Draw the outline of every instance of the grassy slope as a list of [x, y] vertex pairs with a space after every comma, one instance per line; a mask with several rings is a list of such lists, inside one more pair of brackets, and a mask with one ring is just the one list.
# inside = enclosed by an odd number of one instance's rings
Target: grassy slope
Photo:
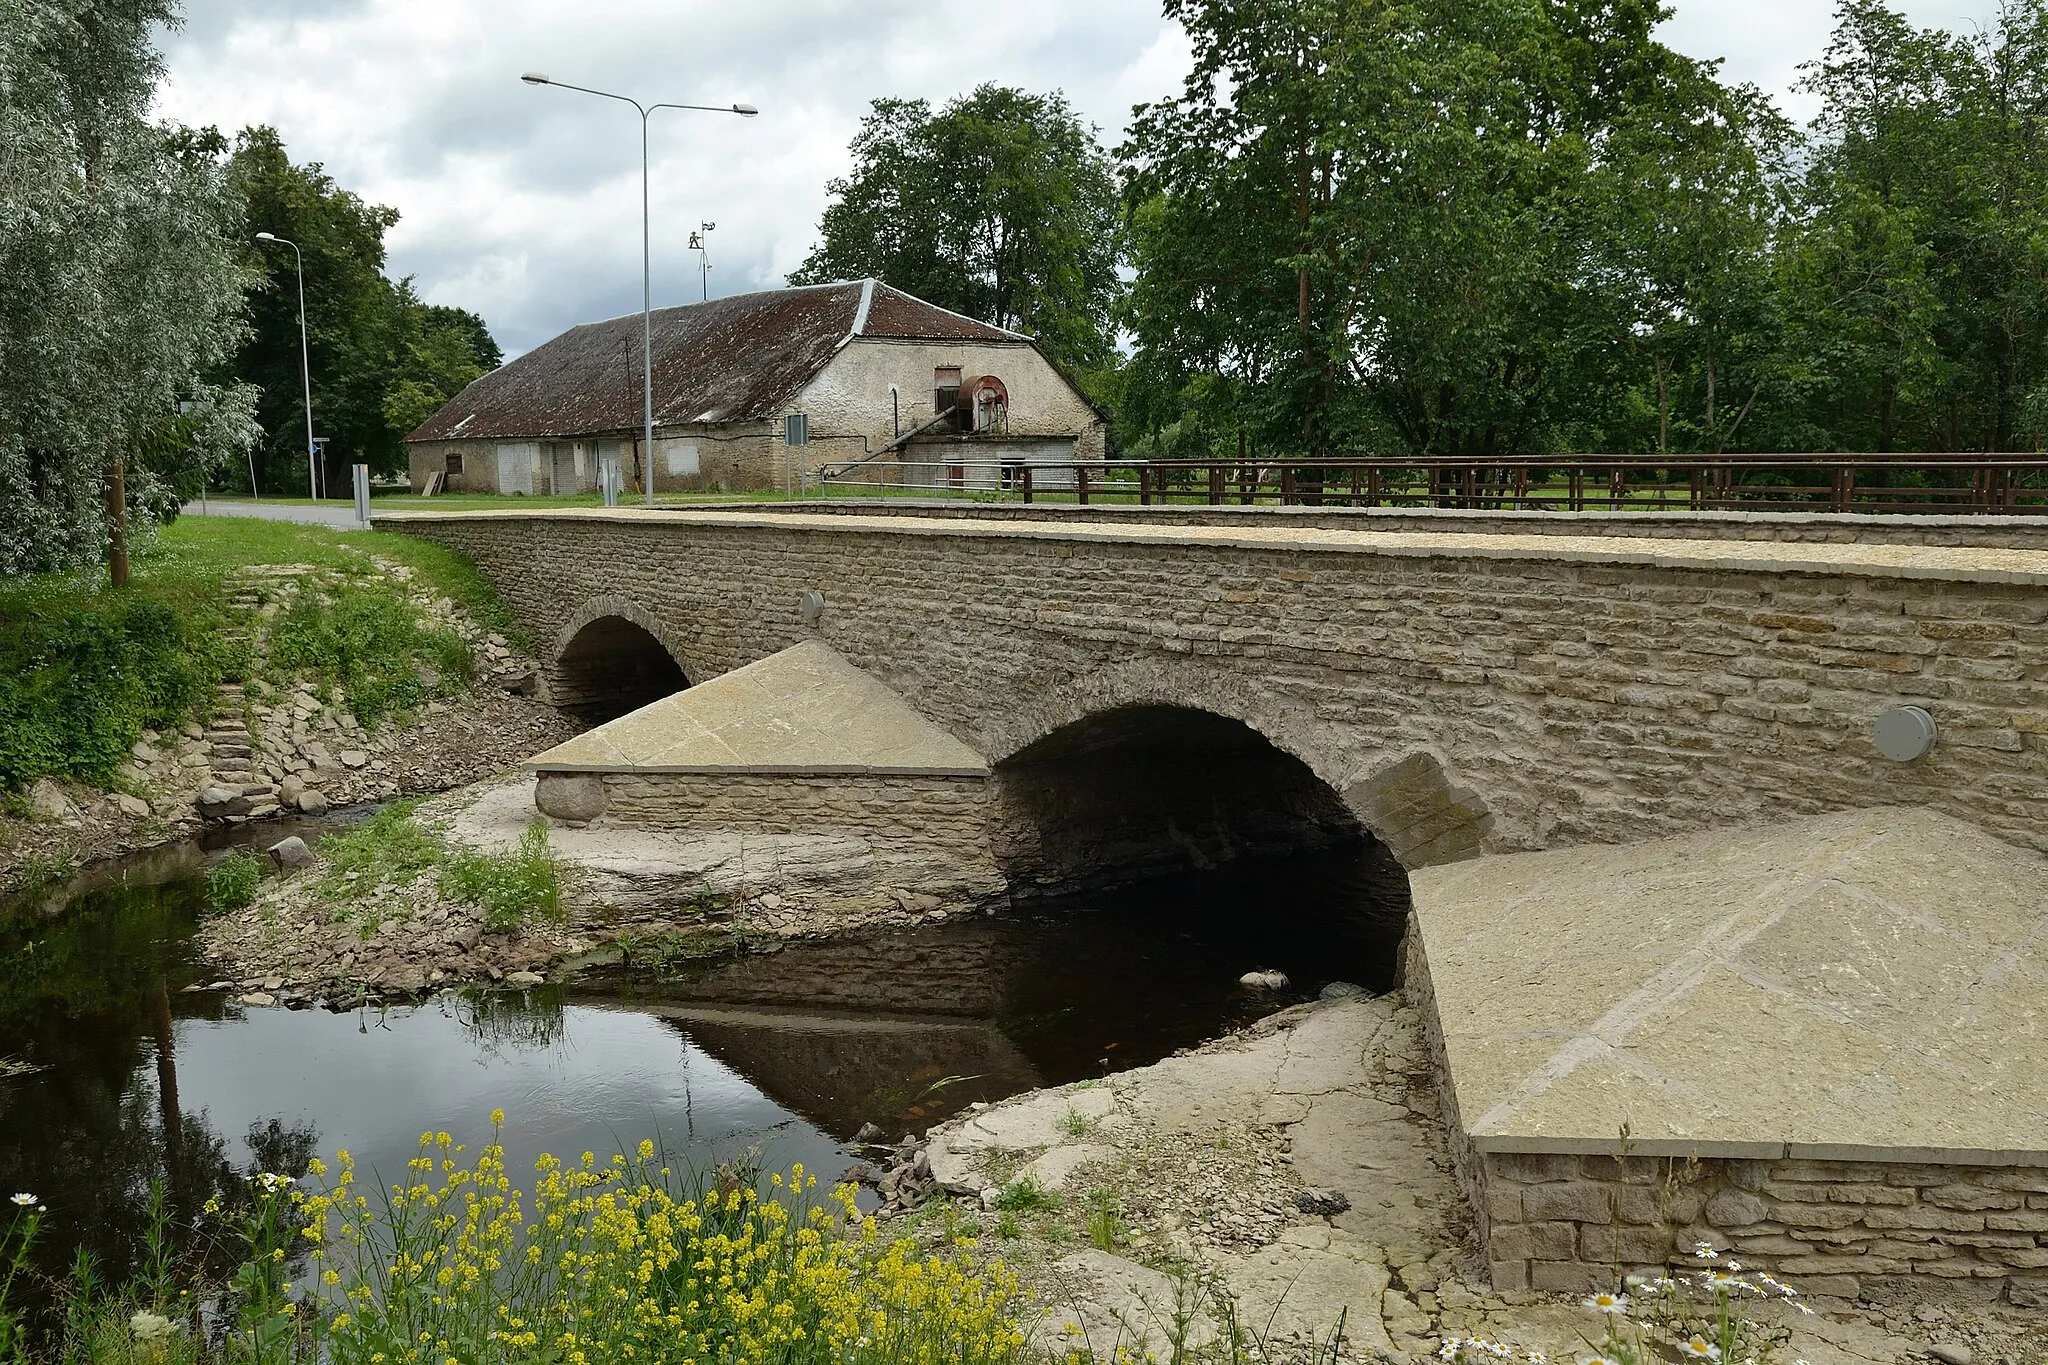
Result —
[[232, 615], [226, 580], [238, 569], [251, 565], [306, 564], [361, 574], [370, 570], [370, 554], [411, 566], [422, 583], [463, 606], [478, 623], [516, 638], [516, 628], [488, 582], [469, 562], [438, 546], [388, 533], [349, 533], [251, 518], [183, 518], [138, 548], [129, 587], [112, 591], [101, 572], [0, 579], [0, 789], [17, 788], [45, 773], [105, 782], [145, 727], [164, 729], [201, 714], [221, 682], [244, 676], [249, 660], [231, 637]]

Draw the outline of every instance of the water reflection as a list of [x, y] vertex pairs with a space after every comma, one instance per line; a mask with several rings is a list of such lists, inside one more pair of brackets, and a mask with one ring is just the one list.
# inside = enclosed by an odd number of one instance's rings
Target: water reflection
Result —
[[[1138, 1065], [1238, 1026], [1339, 979], [1387, 989], [1406, 909], [1406, 879], [1373, 844], [1037, 904], [1024, 912], [697, 964], [672, 977], [622, 969], [562, 990], [441, 996], [413, 1005], [352, 1011], [249, 1009], [195, 985], [209, 975], [192, 948], [205, 851], [190, 845], [0, 909], [0, 1056], [33, 1069], [0, 1079], [0, 1192], [35, 1191], [51, 1208], [41, 1262], [56, 1271], [82, 1247], [115, 1279], [136, 1265], [149, 1191], [158, 1187], [185, 1219], [260, 1168], [299, 1174], [311, 1155], [348, 1147], [365, 1173], [400, 1176], [423, 1131], [446, 1129], [473, 1146], [485, 1137], [489, 1110], [504, 1107], [509, 1169], [523, 1177], [541, 1153], [609, 1155], [651, 1135], [703, 1166], [758, 1146], [766, 1163], [837, 1170], [835, 1143], [871, 1121], [893, 1136], [920, 1130], [970, 1103]], [[1286, 971], [1296, 988], [1283, 996], [1240, 990], [1235, 978], [1255, 966]]]

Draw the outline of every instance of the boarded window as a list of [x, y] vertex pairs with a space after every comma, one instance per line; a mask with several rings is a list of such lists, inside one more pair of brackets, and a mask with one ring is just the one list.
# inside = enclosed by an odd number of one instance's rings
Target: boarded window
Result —
[[694, 476], [700, 472], [700, 459], [697, 444], [692, 441], [666, 441], [661, 443], [665, 453], [667, 474], [674, 477]]
[[445, 472], [449, 475], [461, 475], [463, 471], [463, 458], [461, 454], [456, 452], [448, 452], [445, 458]]

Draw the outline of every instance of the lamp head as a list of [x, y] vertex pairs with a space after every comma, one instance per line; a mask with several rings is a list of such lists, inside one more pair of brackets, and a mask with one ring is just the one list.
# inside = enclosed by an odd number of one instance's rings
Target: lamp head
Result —
[[525, 83], [532, 85], [546, 85], [551, 84], [550, 77], [543, 73], [535, 72], [526, 72], [521, 75], [520, 79]]
[[736, 103], [731, 106], [732, 112], [750, 118], [758, 115], [758, 108], [750, 104]]
[[278, 240], [274, 234], [267, 231], [263, 231], [255, 234], [255, 239], [259, 241], [271, 241], [273, 242]]

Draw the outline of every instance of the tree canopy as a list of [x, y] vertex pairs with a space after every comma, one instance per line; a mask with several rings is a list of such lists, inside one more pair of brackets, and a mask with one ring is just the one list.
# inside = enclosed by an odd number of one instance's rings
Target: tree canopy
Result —
[[1119, 290], [1118, 194], [1115, 173], [1093, 130], [1075, 117], [1062, 94], [1038, 95], [987, 83], [934, 113], [925, 100], [877, 99], [852, 143], [854, 170], [826, 186], [835, 201], [824, 212], [818, 244], [789, 282], [803, 284], [873, 276], [953, 311], [1034, 335], [1054, 359], [1082, 368], [1108, 363], [1113, 354], [1112, 309]]
[[0, 573], [67, 568], [92, 561], [111, 541], [117, 580], [126, 570], [119, 536], [129, 514], [168, 516], [206, 468], [236, 455], [252, 437], [252, 391], [219, 368], [240, 338], [243, 270], [228, 237], [239, 207], [227, 180], [219, 135], [151, 122], [144, 115], [159, 68], [149, 29], [177, 21], [168, 0], [0, 0], [0, 281], [0, 513]]
[[1139, 108], [1120, 156], [1133, 277], [1123, 316], [1133, 344], [1119, 382], [1122, 437], [1148, 454], [1221, 455], [1242, 436], [1263, 450], [1303, 455], [1387, 453], [1487, 456], [1554, 451], [2037, 449], [2048, 434], [2048, 139], [2048, 0], [2010, 0], [1981, 35], [1917, 30], [1880, 0], [1842, 0], [1831, 46], [1804, 74], [1822, 112], [1807, 130], [1794, 130], [1763, 95], [1655, 41], [1668, 7], [1643, 0], [1167, 0], [1194, 43], [1195, 65], [1179, 97]]
[[404, 467], [404, 436], [475, 377], [498, 365], [502, 357], [482, 320], [466, 310], [420, 302], [409, 278], [394, 281], [385, 274], [384, 235], [400, 216], [395, 209], [366, 202], [335, 183], [319, 164], [294, 165], [275, 129], [254, 126], [239, 134], [229, 174], [245, 205], [240, 234], [245, 262], [260, 278], [248, 301], [249, 332], [234, 361], [235, 373], [260, 389], [258, 479], [266, 491], [302, 491], [306, 480], [304, 400], [300, 370], [297, 263], [289, 246], [255, 242], [255, 233], [266, 231], [297, 244], [304, 256], [306, 321], [315, 434], [325, 436], [330, 479], [358, 461], [383, 474]]

